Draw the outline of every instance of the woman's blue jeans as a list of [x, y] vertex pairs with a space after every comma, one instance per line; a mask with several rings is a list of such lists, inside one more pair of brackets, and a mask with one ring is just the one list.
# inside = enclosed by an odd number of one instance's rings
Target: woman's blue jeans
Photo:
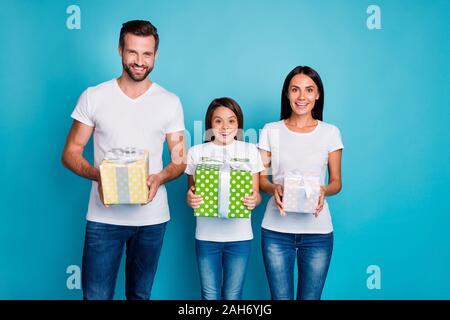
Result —
[[214, 242], [210, 241], [196, 240], [196, 250], [201, 286], [201, 298], [204, 300], [238, 300], [242, 299], [242, 292], [251, 249], [251, 240], [231, 242]]
[[271, 294], [272, 300], [294, 300], [294, 269], [295, 261], [297, 258], [298, 273], [297, 300], [320, 300], [330, 263], [333, 249], [333, 233], [325, 234], [294, 234], [277, 232], [269, 230], [263, 228], [261, 237], [263, 258]]

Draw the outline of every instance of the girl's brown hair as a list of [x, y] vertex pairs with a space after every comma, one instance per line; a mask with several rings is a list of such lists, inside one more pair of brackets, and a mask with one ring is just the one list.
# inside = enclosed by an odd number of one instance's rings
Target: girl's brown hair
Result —
[[243, 132], [242, 134], [243, 126], [243, 114], [241, 108], [237, 102], [231, 98], [227, 97], [223, 97], [221, 98], [217, 98], [212, 101], [208, 107], [205, 118], [205, 142], [209, 142], [214, 140], [214, 137], [212, 129], [212, 119], [214, 111], [219, 107], [223, 107], [227, 108], [233, 112], [237, 118], [238, 124], [238, 132], [235, 138], [236, 140], [243, 141]]

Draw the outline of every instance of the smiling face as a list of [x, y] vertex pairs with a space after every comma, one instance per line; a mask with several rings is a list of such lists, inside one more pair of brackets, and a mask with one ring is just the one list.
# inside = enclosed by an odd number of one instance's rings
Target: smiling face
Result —
[[316, 100], [318, 100], [320, 96], [320, 93], [317, 86], [313, 80], [309, 76], [302, 74], [296, 74], [291, 80], [288, 89], [287, 96], [289, 100], [292, 111], [295, 115], [304, 115], [311, 114], [311, 112], [314, 107]]
[[156, 53], [155, 46], [156, 42], [154, 36], [139, 36], [129, 33], [127, 33], [124, 38], [124, 43], [123, 48], [119, 48], [119, 54], [121, 55], [123, 68], [131, 79], [137, 82], [144, 81], [153, 69]]
[[232, 143], [237, 134], [238, 130], [238, 121], [237, 117], [233, 111], [228, 108], [220, 106], [214, 110], [211, 121], [211, 125], [216, 142], [220, 144], [228, 144]]

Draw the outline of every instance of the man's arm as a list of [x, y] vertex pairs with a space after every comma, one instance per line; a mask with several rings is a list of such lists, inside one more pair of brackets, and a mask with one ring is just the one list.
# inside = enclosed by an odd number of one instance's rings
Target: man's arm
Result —
[[68, 135], [62, 156], [62, 162], [64, 166], [78, 175], [88, 179], [98, 181], [100, 177], [99, 170], [91, 165], [83, 156], [84, 147], [88, 142], [94, 130], [95, 129], [76, 120], [74, 120]]
[[170, 153], [171, 161], [161, 172], [149, 176], [147, 183], [149, 187], [149, 195], [148, 202], [152, 201], [160, 185], [170, 181], [180, 176], [184, 171], [186, 167], [186, 149], [184, 131], [177, 131], [179, 132], [170, 133], [166, 135], [166, 140], [168, 144], [168, 148]]
[[163, 184], [176, 178], [183, 174], [186, 168], [186, 149], [184, 131], [177, 132], [166, 134], [166, 139], [168, 144], [168, 148], [170, 153], [171, 161], [168, 166], [165, 167], [164, 170], [159, 173], [161, 179], [161, 183]]

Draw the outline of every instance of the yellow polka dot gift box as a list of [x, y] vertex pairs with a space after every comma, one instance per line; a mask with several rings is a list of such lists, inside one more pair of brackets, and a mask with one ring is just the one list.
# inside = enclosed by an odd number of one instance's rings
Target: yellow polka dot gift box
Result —
[[252, 194], [252, 175], [250, 169], [245, 164], [237, 163], [202, 163], [196, 166], [195, 179], [195, 193], [202, 195], [203, 201], [200, 207], [194, 210], [194, 215], [198, 217], [225, 218], [251, 218], [251, 211], [243, 203], [241, 199]]
[[103, 160], [100, 165], [100, 172], [104, 201], [105, 204], [143, 204], [147, 202], [148, 198], [148, 189], [147, 185], [148, 169], [148, 151], [134, 148], [116, 148], [107, 152]]
[[316, 176], [303, 175], [296, 171], [288, 172], [284, 177], [283, 204], [284, 209], [286, 212], [309, 213], [315, 213], [318, 204], [320, 193], [320, 177]]

